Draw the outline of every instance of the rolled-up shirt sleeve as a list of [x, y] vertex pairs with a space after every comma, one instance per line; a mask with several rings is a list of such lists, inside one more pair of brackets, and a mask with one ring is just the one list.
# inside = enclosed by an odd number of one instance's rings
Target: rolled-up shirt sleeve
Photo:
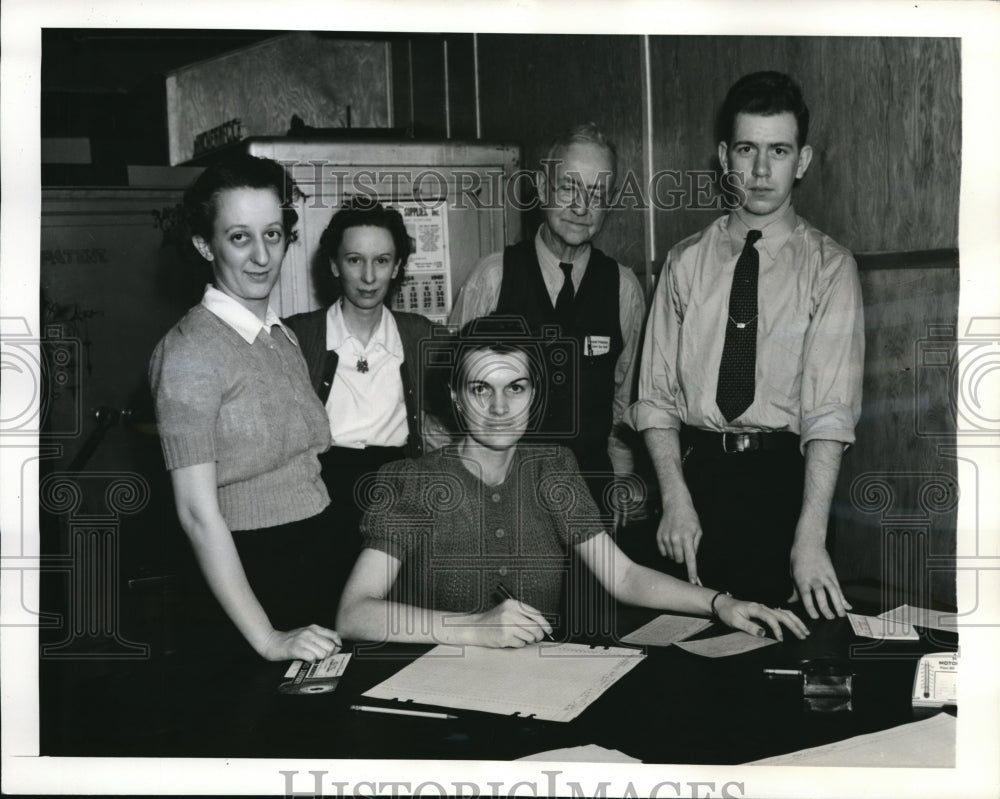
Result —
[[856, 264], [852, 256], [846, 254], [825, 264], [814, 300], [813, 314], [806, 332], [803, 351], [801, 390], [801, 444], [803, 448], [811, 440], [833, 440], [849, 444], [855, 441], [855, 428], [860, 417], [865, 343], [862, 293]]
[[503, 252], [489, 254], [479, 261], [460, 290], [448, 319], [449, 324], [460, 327], [473, 319], [489, 315], [496, 309], [499, 298], [503, 273]]
[[669, 255], [658, 281], [647, 323], [640, 364], [637, 401], [626, 410], [622, 420], [638, 432], [648, 429], [680, 429], [681, 423], [677, 401], [678, 392], [677, 359], [682, 314], [671, 259]]

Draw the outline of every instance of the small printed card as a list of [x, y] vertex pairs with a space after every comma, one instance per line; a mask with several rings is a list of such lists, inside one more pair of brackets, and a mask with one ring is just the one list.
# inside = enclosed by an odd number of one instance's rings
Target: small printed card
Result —
[[951, 632], [958, 633], [957, 614], [943, 611], [937, 611], [920, 607], [916, 607], [904, 604], [892, 610], [879, 614], [879, 618], [946, 632]]
[[897, 621], [851, 613], [846, 613], [855, 634], [862, 637], [885, 640], [919, 640], [919, 636], [912, 625]]
[[292, 662], [278, 687], [279, 692], [285, 694], [306, 694], [329, 693], [335, 690], [341, 676], [345, 671], [351, 656], [350, 653], [337, 653], [315, 663], [306, 663], [300, 660]]
[[610, 350], [611, 339], [607, 336], [589, 335], [585, 337], [585, 346], [584, 344], [585, 355], [589, 357], [599, 356], [607, 354]]
[[958, 653], [953, 652], [927, 654], [922, 656], [916, 671], [912, 699], [912, 704], [916, 706], [932, 706], [957, 705], [957, 687]]

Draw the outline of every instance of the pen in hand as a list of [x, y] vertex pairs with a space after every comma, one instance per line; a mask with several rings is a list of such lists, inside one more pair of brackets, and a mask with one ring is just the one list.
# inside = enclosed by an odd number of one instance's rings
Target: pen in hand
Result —
[[[510, 591], [506, 587], [503, 583], [498, 583], [495, 590], [506, 600], [511, 600], [518, 601]], [[555, 640], [550, 633], [543, 631], [544, 635], [547, 640], [551, 642]]]

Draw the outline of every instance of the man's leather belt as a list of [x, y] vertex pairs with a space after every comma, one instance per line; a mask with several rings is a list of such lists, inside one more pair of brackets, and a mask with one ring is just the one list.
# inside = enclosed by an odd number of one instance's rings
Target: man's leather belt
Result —
[[758, 451], [795, 450], [799, 448], [799, 435], [788, 432], [714, 432], [686, 426], [681, 429], [680, 436], [682, 447], [693, 446], [709, 454], [735, 454]]

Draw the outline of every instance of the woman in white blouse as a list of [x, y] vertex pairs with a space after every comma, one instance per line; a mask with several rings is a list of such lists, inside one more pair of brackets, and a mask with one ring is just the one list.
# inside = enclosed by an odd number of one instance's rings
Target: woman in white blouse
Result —
[[404, 267], [411, 251], [411, 242], [400, 213], [367, 197], [358, 197], [335, 213], [320, 240], [320, 259], [328, 266], [339, 298], [328, 308], [290, 317], [285, 323], [296, 333], [309, 368], [311, 382], [327, 412], [333, 445], [321, 458], [322, 474], [341, 525], [348, 570], [361, 547], [357, 531], [361, 504], [354, 494], [360, 478], [390, 461], [422, 455], [427, 446], [421, 386], [420, 342], [431, 337], [431, 323], [421, 315], [388, 310], [386, 302], [403, 278]]

